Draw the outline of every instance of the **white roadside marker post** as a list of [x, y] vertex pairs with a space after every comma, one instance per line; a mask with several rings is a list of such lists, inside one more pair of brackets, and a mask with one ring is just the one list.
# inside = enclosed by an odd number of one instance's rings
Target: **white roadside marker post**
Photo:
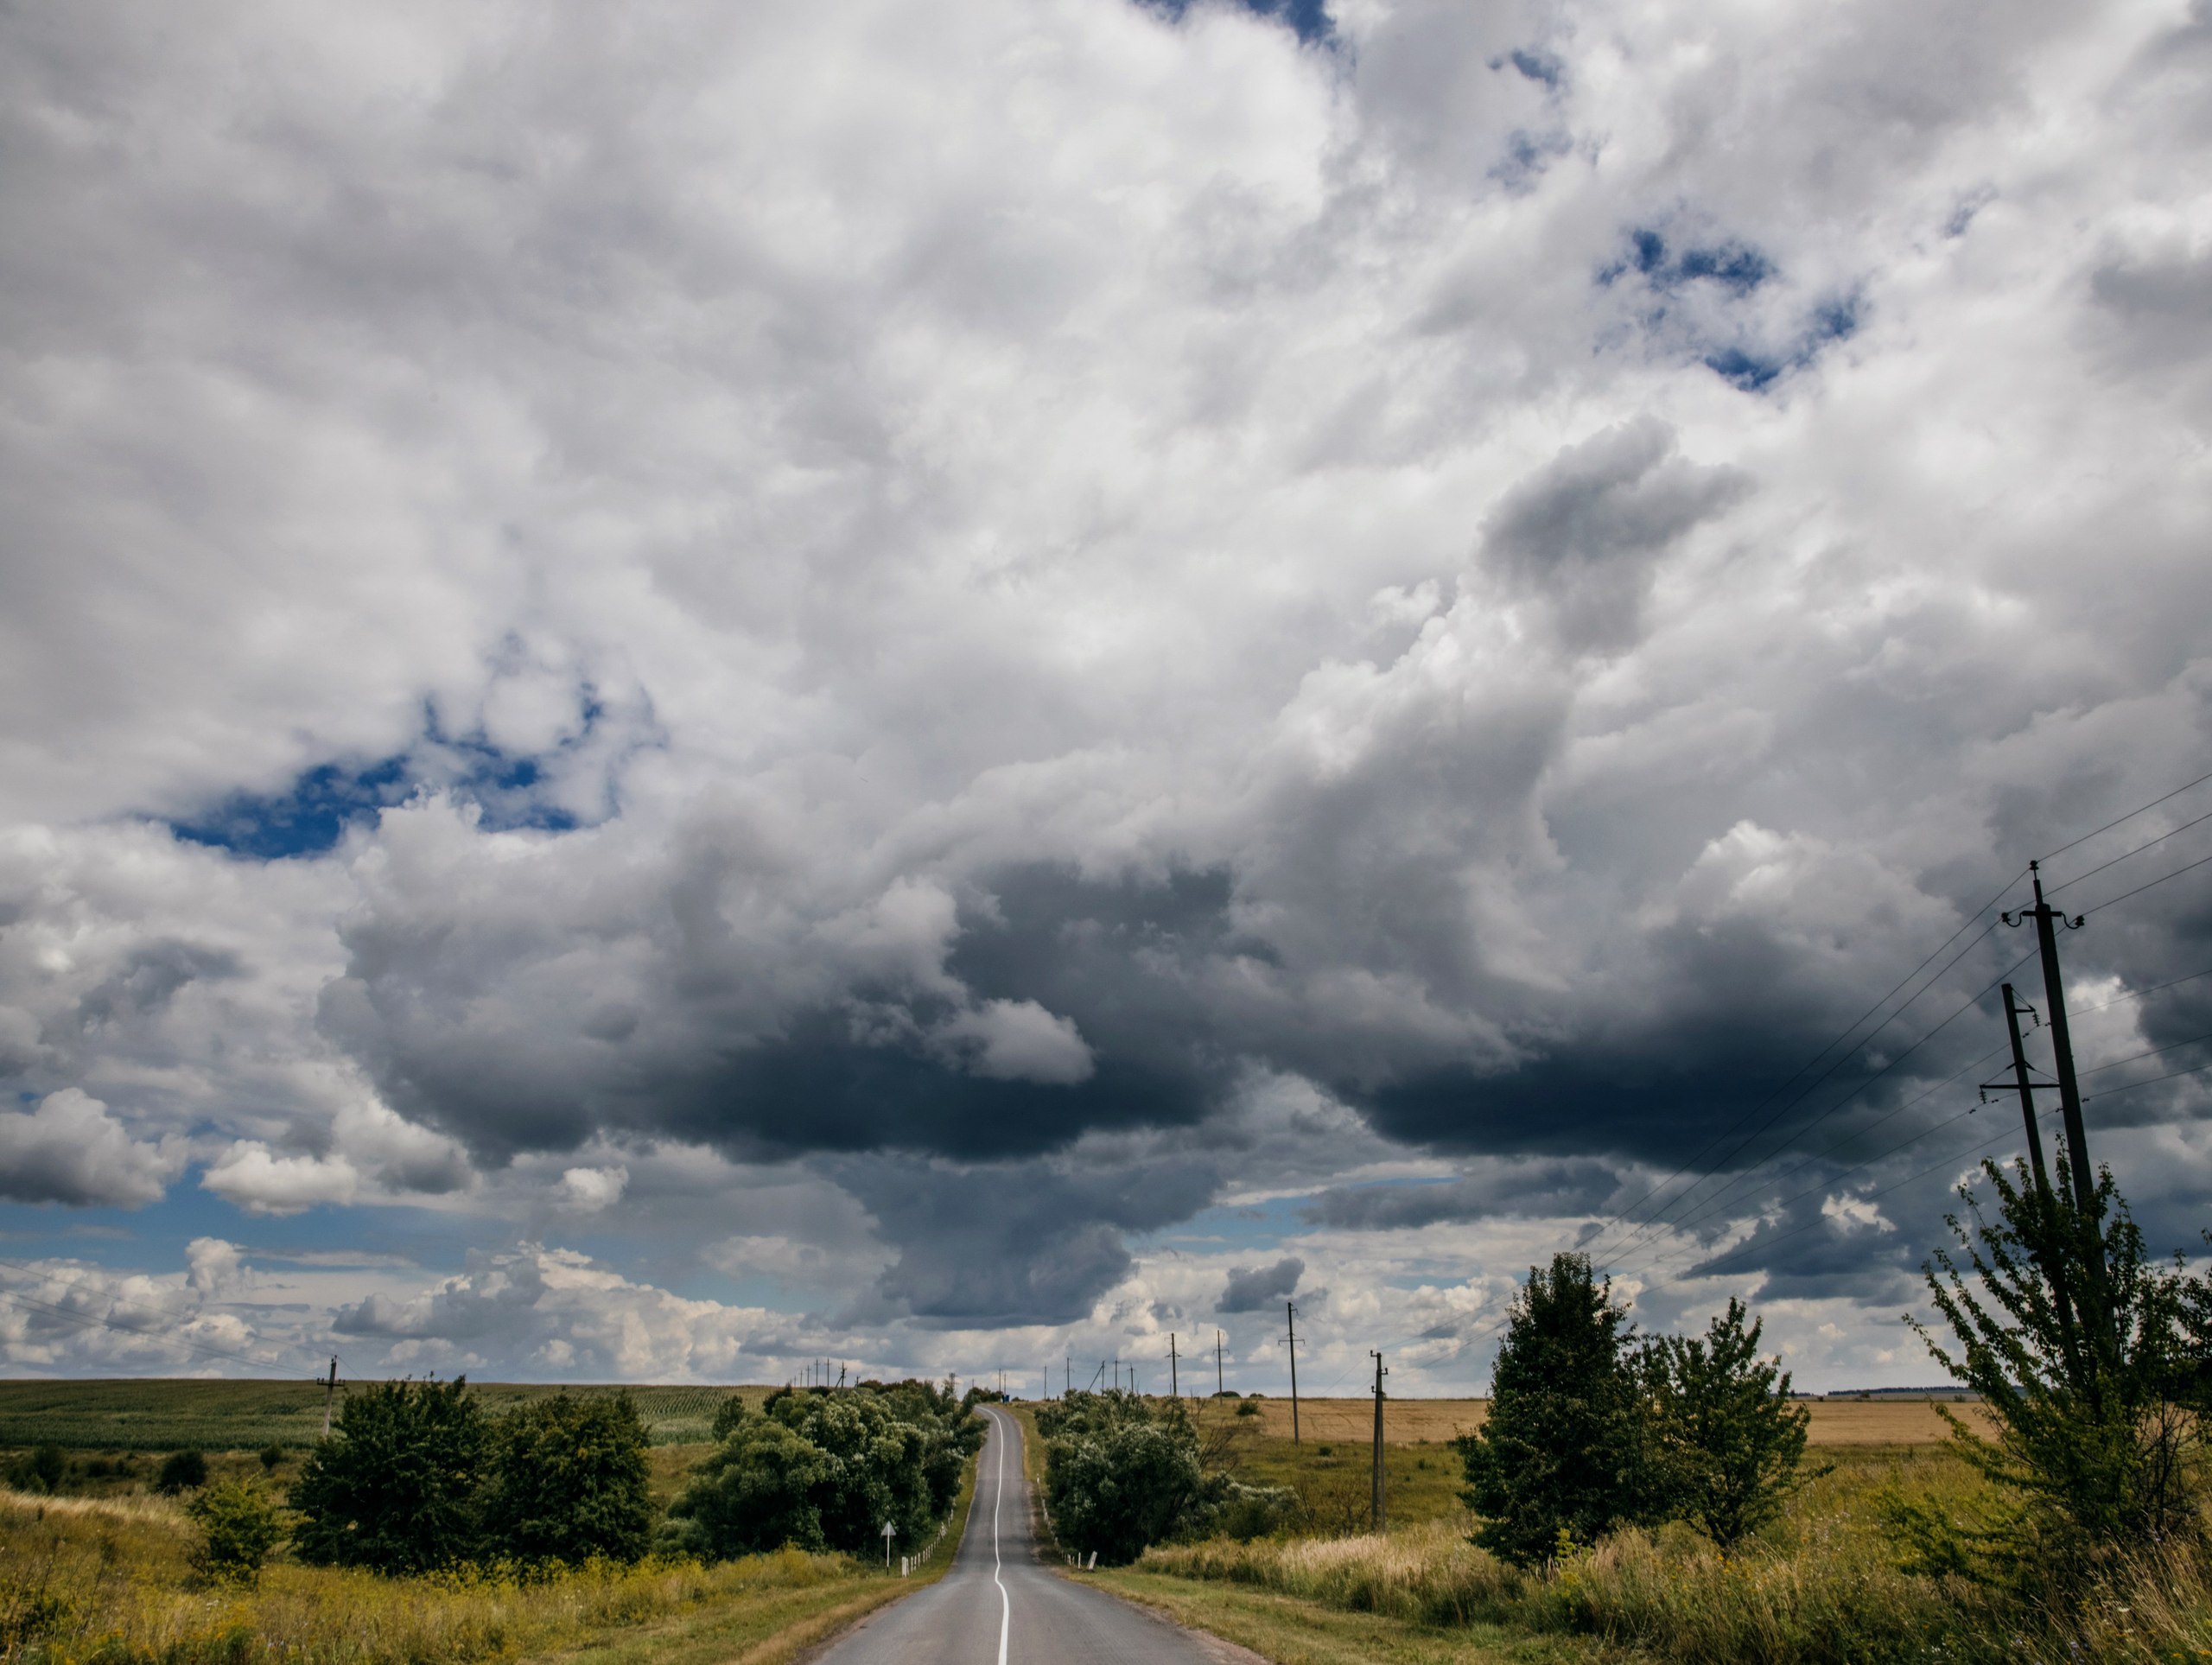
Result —
[[886, 1543], [885, 1561], [887, 1572], [889, 1568], [892, 1541], [895, 1533], [895, 1527], [891, 1522], [886, 1522], [882, 1528], [882, 1535]]

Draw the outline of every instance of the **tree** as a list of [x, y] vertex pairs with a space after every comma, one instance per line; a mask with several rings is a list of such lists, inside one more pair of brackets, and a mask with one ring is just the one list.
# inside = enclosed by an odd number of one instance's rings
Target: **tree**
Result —
[[251, 1582], [257, 1579], [266, 1560], [283, 1537], [283, 1526], [276, 1503], [258, 1485], [239, 1480], [223, 1480], [204, 1488], [185, 1508], [201, 1529], [202, 1540], [193, 1555], [195, 1566], [212, 1582]]
[[770, 1550], [789, 1544], [814, 1552], [827, 1548], [817, 1496], [830, 1478], [830, 1460], [818, 1447], [778, 1420], [762, 1418], [746, 1420], [700, 1465], [671, 1506], [661, 1537], [664, 1550], [710, 1561]]
[[741, 1394], [733, 1392], [717, 1407], [711, 1427], [711, 1439], [718, 1443], [725, 1439], [741, 1425], [750, 1413]]
[[1522, 1566], [1538, 1564], [1556, 1554], [1563, 1539], [1586, 1545], [1618, 1524], [1656, 1519], [1661, 1500], [1649, 1460], [1649, 1433], [1625, 1310], [1611, 1304], [1609, 1281], [1598, 1282], [1586, 1255], [1561, 1253], [1546, 1271], [1535, 1268], [1509, 1313], [1506, 1334], [1495, 1366], [1490, 1414], [1479, 1431], [1455, 1440], [1467, 1483], [1461, 1497], [1483, 1520], [1474, 1540], [1503, 1560]]
[[208, 1470], [204, 1454], [197, 1449], [184, 1449], [171, 1453], [162, 1461], [153, 1486], [157, 1492], [172, 1496], [206, 1484]]
[[1798, 1484], [1810, 1413], [1789, 1401], [1790, 1377], [1758, 1355], [1764, 1323], [1744, 1324], [1747, 1314], [1741, 1301], [1731, 1298], [1726, 1314], [1713, 1318], [1705, 1339], [1666, 1338], [1653, 1343], [1645, 1356], [1653, 1415], [1655, 1471], [1671, 1512], [1688, 1519], [1726, 1553], [1777, 1515], [1786, 1497]]
[[2004, 1504], [1972, 1526], [1909, 1507], [1897, 1512], [1925, 1568], [2015, 1580], [2043, 1592], [2092, 1573], [2115, 1553], [2170, 1538], [2195, 1516], [2189, 1472], [2202, 1447], [2202, 1350], [2192, 1332], [2212, 1307], [2199, 1283], [2147, 1261], [2140, 1231], [2105, 1170], [2085, 1211], [2061, 1187], [2040, 1186], [2021, 1162], [2010, 1177], [1993, 1160], [1981, 1165], [1997, 1204], [1991, 1219], [1969, 1186], [1959, 1188], [1968, 1217], [1946, 1217], [1964, 1259], [1940, 1249], [1925, 1274], [1934, 1305], [1954, 1338], [1947, 1345], [1917, 1320], [1908, 1320], [1952, 1376], [1980, 1395], [1998, 1430], [1992, 1439], [1946, 1411], [1955, 1450], [1996, 1485]]
[[366, 1568], [391, 1574], [419, 1573], [470, 1560], [480, 1547], [477, 1497], [489, 1446], [487, 1426], [462, 1376], [448, 1383], [409, 1381], [370, 1387], [348, 1397], [332, 1437], [311, 1452], [290, 1491], [290, 1505], [302, 1516], [294, 1540], [302, 1559], [313, 1563]]
[[642, 1557], [650, 1545], [652, 1524], [648, 1433], [628, 1393], [572, 1399], [566, 1393], [523, 1405], [496, 1424], [491, 1475], [482, 1509], [486, 1552], [527, 1562], [582, 1563], [594, 1557], [630, 1563]]
[[[1149, 1545], [1193, 1534], [1212, 1524], [1230, 1490], [1224, 1478], [1206, 1473], [1196, 1433], [1180, 1403], [1150, 1405], [1133, 1394], [1117, 1390], [1104, 1394], [1076, 1394], [1039, 1412], [1039, 1431], [1046, 1437], [1046, 1493], [1056, 1534], [1066, 1547], [1115, 1566], [1134, 1560]], [[1264, 1506], [1279, 1512], [1286, 1500], [1269, 1493]]]

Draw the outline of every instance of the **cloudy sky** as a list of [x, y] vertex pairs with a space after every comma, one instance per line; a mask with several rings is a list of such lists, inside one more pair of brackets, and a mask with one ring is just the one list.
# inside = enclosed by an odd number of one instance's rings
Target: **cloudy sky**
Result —
[[2086, 922], [2063, 940], [2094, 1137], [2161, 1248], [2212, 1225], [2212, 975], [2211, 784], [2212, 715], [2212, 3], [1593, 4], [1580, 0], [1008, 0], [567, 7], [84, 3], [0, 12], [0, 1361], [12, 1373], [442, 1372], [589, 1380], [780, 1381], [817, 1356], [869, 1371], [1041, 1369], [1221, 1350], [1230, 1385], [1282, 1390], [1284, 1300], [1300, 1304], [1302, 1387], [1350, 1391], [1378, 1346], [1407, 1393], [1484, 1383], [1504, 1300], [1531, 1261], [1586, 1244], [1659, 1330], [1750, 1293], [1804, 1386], [1936, 1380], [1902, 1323], [1959, 1175], [2018, 1144], [2016, 1108], [1976, 1109], [2026, 934], [1993, 924], [2034, 856]]

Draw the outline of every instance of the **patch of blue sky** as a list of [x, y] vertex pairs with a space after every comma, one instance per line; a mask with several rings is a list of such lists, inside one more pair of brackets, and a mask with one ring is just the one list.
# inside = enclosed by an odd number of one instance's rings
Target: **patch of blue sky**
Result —
[[1171, 1249], [1188, 1252], [1255, 1255], [1295, 1251], [1295, 1241], [1313, 1231], [1297, 1212], [1308, 1199], [1304, 1193], [1244, 1204], [1212, 1206], [1174, 1228], [1131, 1236], [1132, 1247], [1143, 1254]]
[[[1260, 16], [1280, 22], [1291, 28], [1300, 41], [1309, 44], [1325, 44], [1333, 39], [1334, 23], [1326, 9], [1325, 0], [1234, 0], [1242, 9]], [[1146, 8], [1179, 22], [1190, 11], [1193, 0], [1136, 0]]]
[[1757, 248], [1733, 239], [1675, 245], [1659, 230], [1640, 226], [1630, 231], [1629, 251], [1620, 259], [1599, 270], [1599, 283], [1612, 285], [1631, 271], [1643, 277], [1652, 289], [1664, 292], [1700, 282], [1713, 283], [1733, 296], [1748, 296], [1777, 274], [1772, 262]]
[[261, 861], [318, 856], [334, 848], [352, 828], [426, 790], [443, 790], [475, 804], [486, 830], [569, 831], [580, 824], [575, 814], [550, 796], [555, 767], [590, 738], [605, 709], [587, 688], [582, 697], [579, 732], [543, 755], [505, 753], [480, 734], [447, 735], [434, 711], [426, 710], [422, 736], [408, 751], [367, 761], [328, 760], [307, 768], [276, 792], [234, 792], [203, 813], [168, 821], [178, 838]]

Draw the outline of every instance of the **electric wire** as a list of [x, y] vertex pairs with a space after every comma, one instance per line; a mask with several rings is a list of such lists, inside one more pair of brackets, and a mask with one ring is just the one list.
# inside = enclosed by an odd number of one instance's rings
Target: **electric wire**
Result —
[[2152, 1084], [2202, 1073], [2212, 1069], [2212, 1062], [2104, 1090], [2095, 1094], [2085, 1096], [2082, 1100], [2084, 1103]]
[[2208, 781], [2212, 781], [2212, 773], [2208, 773], [2155, 799], [2045, 855], [2039, 859], [2046, 862]]
[[2189, 863], [2158, 878], [2082, 911], [2081, 916], [2085, 918], [2091, 914], [2100, 912], [2212, 861], [2212, 855], [2208, 855]]
[[2209, 811], [2097, 866], [2050, 888], [2045, 896], [2052, 896], [2152, 848], [2179, 834], [2212, 819], [2212, 811]]
[[2119, 1067], [2125, 1064], [2212, 1039], [2212, 1031], [2196, 1037], [2152, 1049], [2077, 1071], [2077, 1077], [2084, 1077]]

